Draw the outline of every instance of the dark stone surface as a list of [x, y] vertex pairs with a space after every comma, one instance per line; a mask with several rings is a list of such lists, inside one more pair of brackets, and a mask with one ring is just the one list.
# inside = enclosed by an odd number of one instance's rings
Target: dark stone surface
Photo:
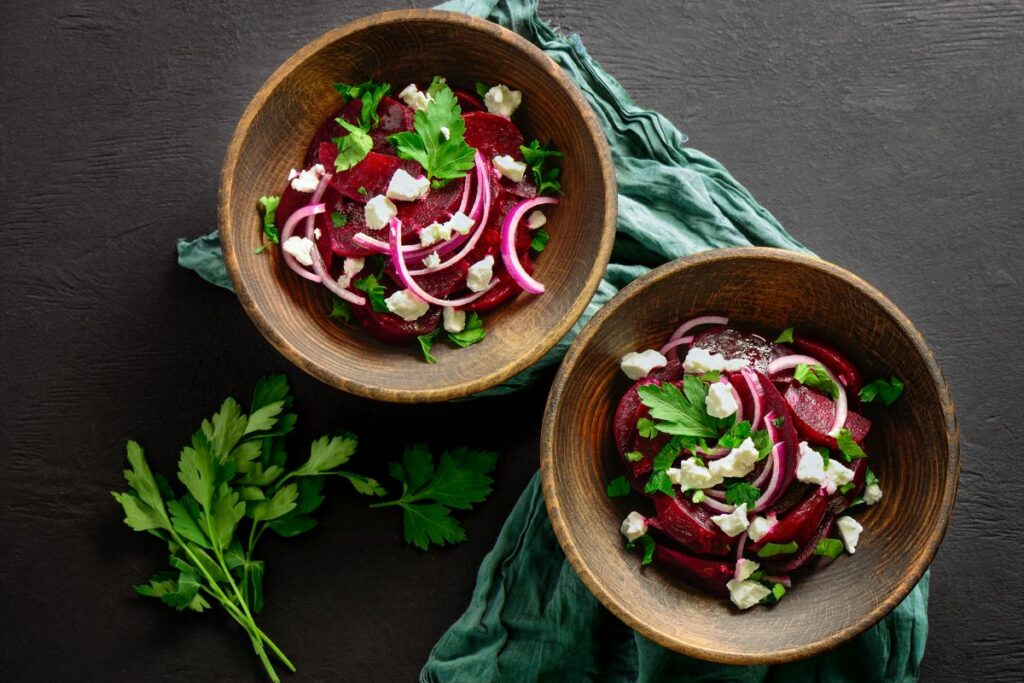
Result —
[[[515, 397], [450, 406], [394, 407], [353, 399], [298, 374], [262, 340], [233, 298], [174, 266], [173, 241], [214, 227], [218, 170], [230, 134], [248, 99], [272, 70], [294, 50], [332, 26], [387, 6], [381, 2], [213, 3], [17, 2], [7, 2], [0, 28], [0, 165], [3, 242], [0, 257], [2, 392], [0, 511], [0, 677], [9, 681], [257, 680], [261, 673], [242, 635], [219, 615], [181, 615], [131, 595], [130, 588], [162, 562], [159, 546], [125, 529], [107, 491], [119, 486], [125, 436], [144, 442], [157, 468], [170, 472], [182, 442], [226, 393], [244, 397], [259, 374], [289, 371], [303, 417], [298, 441], [338, 426], [356, 427], [363, 437], [357, 464], [377, 473], [412, 438], [435, 435], [439, 445], [503, 446], [494, 499], [464, 519], [471, 539], [458, 548], [424, 554], [403, 545], [397, 513], [367, 510], [363, 501], [337, 487], [324, 512], [322, 528], [299, 540], [266, 542], [269, 569], [264, 626], [301, 666], [300, 680], [412, 680], [435, 640], [466, 606], [479, 563], [536, 464], [536, 439], [547, 383]], [[914, 319], [930, 342], [953, 387], [963, 431], [964, 464], [956, 515], [933, 569], [930, 636], [923, 680], [1020, 681], [1023, 641], [1019, 504], [1023, 499], [1019, 340], [1024, 329], [1021, 132], [1024, 121], [1024, 7], [1012, 0], [985, 2], [744, 3], [551, 2], [541, 12], [559, 26], [581, 33], [592, 54], [645, 105], [661, 110], [690, 135], [692, 145], [720, 159], [804, 243], [880, 287]], [[437, 424], [458, 417], [459, 434], [442, 434]]]

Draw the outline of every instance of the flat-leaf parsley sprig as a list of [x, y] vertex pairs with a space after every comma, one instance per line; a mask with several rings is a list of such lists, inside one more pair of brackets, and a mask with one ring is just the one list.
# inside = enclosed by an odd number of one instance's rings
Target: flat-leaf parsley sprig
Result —
[[345, 433], [321, 437], [312, 443], [308, 460], [297, 468], [289, 469], [283, 439], [295, 427], [296, 415], [290, 411], [293, 401], [285, 376], [266, 377], [257, 384], [248, 414], [230, 397], [210, 419], [204, 421], [180, 455], [177, 477], [186, 492], [176, 492], [167, 479], [151, 471], [140, 444], [129, 440], [126, 454], [131, 468], [124, 472], [129, 490], [112, 494], [125, 512], [125, 524], [137, 531], [146, 531], [167, 543], [170, 567], [134, 589], [140, 595], [157, 598], [174, 609], [203, 612], [217, 602], [245, 631], [270, 680], [279, 681], [267, 650], [292, 672], [296, 667], [257, 625], [253, 616], [263, 609], [264, 562], [253, 557], [257, 542], [268, 529], [280, 536], [291, 537], [312, 529], [317, 523], [312, 514], [323, 502], [322, 490], [325, 476], [345, 477], [360, 494], [382, 495], [384, 491], [374, 479], [340, 469], [353, 456], [357, 444], [355, 436]]

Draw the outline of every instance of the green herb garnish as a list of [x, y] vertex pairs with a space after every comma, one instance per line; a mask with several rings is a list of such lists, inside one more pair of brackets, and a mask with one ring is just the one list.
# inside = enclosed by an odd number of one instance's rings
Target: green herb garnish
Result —
[[432, 355], [431, 351], [434, 340], [441, 332], [441, 328], [440, 327], [427, 334], [417, 336], [424, 358], [427, 363], [433, 364], [437, 364], [437, 359]]
[[559, 176], [560, 168], [554, 165], [546, 169], [547, 160], [564, 157], [564, 153], [558, 151], [549, 145], [543, 145], [535, 139], [526, 146], [519, 146], [524, 161], [532, 170], [537, 188], [537, 194], [541, 195], [547, 192], [551, 194], [557, 194], [561, 192]]
[[543, 228], [539, 228], [532, 233], [531, 248], [534, 252], [542, 253], [549, 241], [549, 233]]
[[657, 471], [666, 470], [670, 468], [678, 457], [682, 447], [682, 441], [681, 437], [672, 437], [660, 450], [655, 456], [653, 460], [653, 469]]
[[497, 453], [492, 451], [479, 451], [462, 448], [442, 453], [435, 469], [434, 458], [428, 446], [422, 443], [409, 447], [404, 451], [402, 463], [389, 463], [390, 475], [402, 484], [402, 494], [398, 499], [372, 504], [372, 508], [395, 506], [402, 507], [404, 535], [406, 541], [425, 551], [431, 542], [437, 545], [460, 543], [466, 539], [465, 530], [451, 514], [451, 510], [469, 510], [476, 504], [485, 500], [492, 490], [493, 479], [488, 474], [496, 467]]
[[796, 366], [794, 374], [794, 379], [798, 382], [807, 386], [818, 390], [834, 399], [839, 399], [839, 388], [836, 384], [829, 376], [826, 370], [820, 365], [809, 366], [801, 363]]
[[761, 604], [776, 604], [786, 593], [786, 587], [781, 583], [774, 583], [771, 587], [771, 593], [760, 601]]
[[475, 82], [475, 90], [481, 99], [485, 98], [488, 91], [489, 91], [489, 87], [485, 84], [481, 82]]
[[845, 548], [841, 540], [829, 538], [824, 538], [818, 542], [813, 551], [813, 555], [825, 556], [833, 559], [839, 556]]
[[360, 186], [357, 191], [359, 195], [365, 196], [369, 193], [368, 192], [366, 188], [362, 186]]
[[846, 461], [849, 462], [853, 460], [866, 457], [866, 454], [856, 442], [852, 436], [850, 430], [843, 428], [838, 433], [836, 437], [836, 442]]
[[378, 312], [389, 312], [385, 300], [385, 287], [380, 283], [377, 275], [371, 273], [365, 277], [355, 282], [354, 286], [358, 289], [366, 293], [373, 311]]
[[337, 145], [338, 153], [335, 163], [335, 169], [340, 172], [350, 169], [362, 161], [372, 149], [373, 141], [369, 134], [358, 126], [354, 126], [341, 118], [337, 118], [336, 122], [348, 131], [349, 135], [333, 138], [332, 141]]
[[338, 156], [335, 163], [336, 171], [348, 170], [363, 160], [372, 148], [373, 142], [368, 133], [380, 123], [377, 112], [381, 99], [390, 91], [390, 85], [385, 83], [376, 83], [371, 80], [357, 85], [349, 85], [341, 83], [334, 83], [334, 87], [346, 102], [361, 99], [361, 109], [357, 124], [352, 124], [340, 117], [334, 120], [348, 131], [349, 135], [337, 137], [332, 140], [338, 146]]
[[643, 454], [639, 451], [630, 451], [626, 452], [624, 456], [628, 462], [638, 462], [643, 460]]
[[750, 509], [760, 497], [761, 493], [759, 489], [748, 483], [740, 481], [728, 484], [725, 492], [726, 498], [726, 502], [731, 505], [739, 506], [745, 503]]
[[344, 227], [348, 222], [348, 215], [338, 212], [332, 212], [331, 215], [332, 225], [337, 228]]
[[660, 470], [654, 472], [645, 486], [644, 492], [649, 494], [659, 492], [669, 496], [674, 496], [673, 485], [666, 471]]
[[[276, 224], [276, 210], [280, 202], [280, 196], [262, 196], [259, 200], [263, 213], [263, 232], [269, 243], [279, 244], [279, 233]], [[258, 249], [261, 251], [265, 248], [265, 244]]]
[[426, 91], [427, 96], [432, 99], [443, 89], [446, 87], [446, 82], [444, 78], [440, 76], [434, 76]]
[[823, 463], [823, 467], [826, 468], [830, 465], [830, 450], [825, 447], [818, 447], [813, 449], [822, 457]]
[[692, 498], [692, 502], [696, 504], [701, 503], [705, 498], [705, 494], [703, 490], [698, 489], [693, 492]]
[[629, 494], [631, 489], [630, 484], [624, 476], [620, 476], [611, 480], [606, 487], [606, 492], [607, 496], [612, 498], [625, 496]]
[[[465, 123], [461, 116], [461, 110], [451, 89], [446, 86], [440, 89], [426, 109], [416, 111], [414, 118], [414, 132], [403, 132], [390, 135], [389, 139], [400, 157], [417, 161], [423, 168], [435, 188], [442, 186], [451, 179], [463, 177], [474, 165], [475, 150], [464, 141]], [[449, 133], [447, 138], [441, 133], [441, 128], [447, 128]]]
[[332, 310], [327, 316], [332, 319], [339, 319], [345, 322], [351, 322], [352, 316], [352, 312], [350, 303], [331, 293]]
[[705, 382], [712, 383], [718, 382], [721, 375], [721, 371], [717, 370], [713, 370], [700, 375], [700, 379]]
[[486, 332], [483, 327], [483, 322], [479, 315], [475, 312], [470, 312], [467, 316], [464, 328], [461, 332], [455, 333], [448, 333], [447, 335], [450, 342], [462, 348], [465, 348], [479, 342], [486, 336]]
[[794, 541], [784, 544], [770, 543], [766, 543], [757, 553], [759, 557], [766, 558], [784, 554], [790, 554], [795, 553], [798, 549], [798, 544]]
[[751, 436], [751, 422], [744, 420], [742, 421], [734, 422], [726, 432], [720, 436], [717, 444], [719, 447], [734, 448], [740, 446], [745, 439]]
[[637, 422], [637, 428], [639, 436], [646, 439], [652, 439], [656, 437], [658, 433], [654, 422], [647, 418], [640, 418]]
[[780, 333], [778, 337], [773, 341], [776, 343], [794, 343], [794, 327], [788, 327]]
[[641, 565], [647, 565], [652, 562], [656, 544], [649, 534], [645, 534], [635, 541], [626, 543], [626, 549], [631, 550], [639, 545], [642, 550], [642, 554]]
[[699, 378], [691, 375], [685, 375], [683, 391], [670, 382], [640, 386], [637, 390], [643, 404], [649, 408], [651, 416], [659, 421], [656, 425], [658, 431], [667, 434], [697, 437], [717, 437], [717, 424], [706, 412], [705, 403], [708, 389]]
[[888, 407], [899, 398], [903, 391], [905, 385], [897, 377], [892, 376], [889, 381], [882, 379], [878, 379], [870, 383], [862, 388], [859, 393], [860, 400], [864, 402], [871, 402], [877, 399], [881, 400]]
[[767, 430], [758, 430], [751, 433], [750, 437], [758, 450], [758, 461], [762, 460], [770, 454], [774, 445]]
[[780, 416], [773, 419], [772, 423], [775, 427], [780, 428], [785, 424], [785, 416]]
[[855, 484], [853, 482], [849, 482], [842, 485], [838, 489], [840, 493], [844, 495], [855, 488]]

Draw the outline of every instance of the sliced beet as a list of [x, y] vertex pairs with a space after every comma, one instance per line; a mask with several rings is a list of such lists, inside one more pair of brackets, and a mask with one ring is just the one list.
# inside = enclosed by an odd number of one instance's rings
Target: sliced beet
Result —
[[[415, 280], [427, 293], [439, 298], [445, 297], [458, 290], [465, 288], [466, 278], [469, 268], [469, 264], [465, 259], [461, 259], [448, 268], [416, 277]], [[398, 281], [397, 275], [390, 260], [385, 267], [385, 272], [394, 282]]]
[[[482, 313], [492, 310], [504, 302], [518, 295], [522, 290], [505, 268], [499, 262], [494, 269], [494, 277], [498, 280], [497, 284], [478, 299], [463, 307], [466, 311], [474, 311]], [[519, 254], [522, 266], [528, 274], [532, 274], [534, 270], [534, 264], [528, 253]], [[467, 258], [471, 263], [475, 261], [471, 258]]]
[[648, 375], [635, 382], [625, 393], [618, 404], [614, 418], [613, 427], [617, 449], [621, 455], [628, 450], [636, 433], [636, 424], [642, 404], [637, 389], [641, 386], [662, 381], [674, 381], [680, 378], [683, 373], [681, 365], [678, 361], [670, 361], [665, 367], [654, 370]]
[[658, 493], [653, 496], [658, 516], [649, 522], [682, 546], [697, 554], [710, 555], [722, 555], [728, 553], [732, 544], [731, 539], [713, 522], [707, 509], [690, 501], [681, 495], [671, 497]]
[[275, 212], [275, 224], [280, 232], [289, 217], [298, 209], [309, 204], [312, 196], [310, 193], [301, 192], [294, 190], [289, 181], [280, 195], [280, 201]]
[[862, 384], [862, 376], [854, 364], [844, 355], [830, 345], [815, 338], [799, 334], [794, 334], [793, 346], [800, 352], [818, 359], [839, 378], [840, 382], [845, 386], [848, 396], [856, 400]]
[[483, 101], [474, 94], [462, 89], [452, 89], [454, 94], [463, 114], [471, 112], [484, 111], [485, 107]]
[[[353, 100], [329, 117], [325, 123], [316, 132], [307, 152], [306, 164], [307, 168], [317, 163], [324, 163], [327, 170], [333, 172], [333, 162], [336, 157], [336, 147], [333, 139], [349, 135], [348, 131], [336, 122], [336, 118], [341, 118], [352, 124], [357, 124], [361, 115], [362, 105], [361, 100]], [[387, 139], [389, 135], [399, 132], [413, 130], [414, 116], [412, 110], [401, 103], [389, 97], [382, 98], [377, 110], [379, 123], [370, 133], [373, 143], [373, 152], [392, 156], [396, 155], [394, 148]], [[335, 148], [329, 166], [323, 158], [323, 142]]]
[[466, 125], [465, 140], [468, 145], [478, 150], [489, 160], [498, 155], [508, 155], [519, 161], [522, 157], [520, 148], [524, 143], [523, 136], [517, 127], [507, 118], [501, 116], [480, 111], [465, 113], [463, 117]]
[[[326, 231], [329, 236], [331, 247], [335, 254], [347, 257], [365, 257], [377, 253], [359, 245], [354, 242], [354, 236], [361, 232], [372, 235], [378, 232], [369, 229], [365, 221], [365, 207], [361, 204], [342, 198], [331, 188], [335, 200], [328, 204], [328, 214], [338, 213], [345, 217], [345, 225], [336, 228], [331, 220], [325, 224]], [[385, 231], [380, 231], [380, 237], [385, 237]]]
[[829, 510], [829, 497], [823, 488], [816, 487], [804, 497], [804, 499], [779, 519], [778, 523], [756, 542], [750, 543], [748, 548], [752, 556], [767, 543], [785, 544], [794, 541], [801, 546], [807, 543], [815, 534], [822, 520]]
[[775, 358], [785, 354], [782, 348], [758, 334], [744, 331], [729, 327], [714, 327], [698, 335], [693, 342], [693, 346], [712, 352], [719, 353], [728, 359], [744, 358], [749, 361], [751, 367], [761, 373], [766, 373], [769, 362]]
[[832, 513], [838, 516], [847, 510], [852, 503], [863, 491], [866, 477], [867, 463], [867, 458], [860, 458], [846, 465], [853, 470], [854, 474], [852, 481], [854, 485], [845, 495], [838, 492], [831, 496], [829, 506]]
[[[811, 444], [818, 446], [826, 446], [832, 449], [839, 448], [834, 437], [826, 435], [835, 417], [835, 404], [829, 397], [815, 390], [795, 382], [790, 385], [785, 394], [785, 399], [801, 436]], [[871, 422], [851, 409], [848, 413], [844, 426], [858, 443], [862, 443], [871, 428]]]
[[658, 544], [654, 551], [653, 561], [657, 564], [666, 568], [674, 574], [683, 576], [689, 583], [694, 584], [710, 593], [724, 597], [728, 595], [727, 583], [734, 577], [734, 565], [720, 561], [696, 557], [687, 553]]
[[[785, 470], [781, 476], [781, 486], [780, 491], [784, 494], [790, 487], [794, 479], [799, 456], [799, 445], [796, 428], [789, 417], [785, 400], [770, 380], [760, 372], [756, 372], [763, 393], [765, 414], [772, 413], [778, 418], [784, 418], [777, 428], [781, 435], [786, 446], [783, 462]], [[771, 505], [776, 501], [770, 500], [766, 504]]]
[[792, 572], [806, 565], [814, 557], [814, 550], [819, 542], [831, 532], [834, 520], [834, 516], [830, 513], [825, 515], [815, 532], [806, 543], [801, 546], [796, 553], [789, 555], [781, 555], [761, 561], [761, 569], [767, 573], [778, 575]]
[[381, 340], [389, 343], [402, 344], [412, 341], [415, 337], [426, 334], [437, 328], [440, 322], [442, 313], [440, 308], [433, 307], [425, 314], [416, 320], [408, 322], [393, 314], [373, 311], [368, 303], [364, 306], [352, 306], [353, 315], [367, 331], [371, 335]]
[[500, 178], [499, 183], [505, 192], [514, 197], [516, 203], [521, 200], [533, 198], [537, 196], [537, 186], [531, 173], [527, 173], [521, 182], [516, 182], [504, 177]]
[[465, 181], [461, 178], [452, 180], [443, 187], [438, 189], [430, 189], [422, 199], [410, 202], [395, 201], [398, 215], [404, 226], [418, 230], [434, 222], [445, 222], [456, 210], [460, 201]]
[[[395, 171], [401, 168], [415, 176], [422, 174], [422, 169], [415, 162], [381, 154], [370, 152], [363, 160], [350, 169], [335, 173], [330, 184], [347, 199], [364, 203], [374, 196], [385, 193]], [[333, 158], [328, 159], [332, 167], [336, 156], [336, 150]], [[365, 192], [360, 192], [361, 187]]]

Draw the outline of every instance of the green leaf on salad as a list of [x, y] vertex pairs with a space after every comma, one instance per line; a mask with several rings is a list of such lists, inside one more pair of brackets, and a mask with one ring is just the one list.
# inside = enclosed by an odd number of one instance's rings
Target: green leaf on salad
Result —
[[844, 495], [855, 488], [855, 482], [848, 482], [848, 483], [841, 485], [838, 489], [840, 493]]
[[771, 587], [771, 593], [760, 601], [761, 604], [773, 604], [778, 602], [786, 593], [786, 587], [781, 583], [774, 583]]
[[657, 430], [654, 422], [647, 418], [640, 418], [637, 422], [637, 428], [639, 436], [646, 439], [654, 439], [657, 435]]
[[561, 192], [559, 177], [560, 169], [555, 163], [555, 159], [564, 157], [564, 153], [556, 150], [549, 144], [542, 145], [538, 140], [534, 139], [526, 146], [519, 146], [524, 162], [531, 168], [537, 188], [537, 194], [542, 195], [546, 193], [557, 194]]
[[706, 496], [703, 490], [698, 489], [693, 492], [692, 497], [692, 502], [696, 504], [703, 502]]
[[644, 492], [650, 494], [659, 492], [669, 496], [674, 496], [674, 492], [673, 485], [666, 471], [660, 470], [653, 473], [645, 486]]
[[795, 367], [794, 378], [797, 382], [818, 390], [834, 399], [838, 399], [839, 395], [839, 387], [829, 376], [826, 370], [820, 365], [809, 365], [800, 363]]
[[465, 348], [481, 341], [486, 335], [486, 331], [483, 327], [483, 322], [479, 315], [475, 312], [469, 312], [467, 316], [464, 329], [457, 333], [446, 333], [450, 342], [462, 348]]
[[859, 395], [862, 402], [872, 402], [878, 400], [889, 406], [896, 401], [903, 392], [904, 386], [903, 382], [893, 375], [889, 381], [882, 379], [878, 379], [866, 385], [860, 390]]
[[381, 100], [390, 90], [390, 85], [386, 83], [378, 83], [371, 80], [355, 85], [349, 85], [341, 83], [334, 83], [334, 88], [343, 98], [347, 102], [357, 99], [361, 99], [361, 107], [359, 119], [359, 125], [364, 131], [368, 132], [378, 125], [379, 121], [377, 111]]
[[275, 244], [279, 243], [279, 234], [276, 225], [276, 210], [279, 206], [280, 200], [280, 196], [261, 196], [259, 202], [262, 208], [263, 216], [263, 232], [269, 242]]
[[489, 90], [489, 87], [485, 84], [481, 82], [477, 81], [475, 84], [475, 90], [481, 99], [485, 98], [486, 94]]
[[799, 545], [794, 541], [784, 544], [770, 543], [766, 543], [757, 553], [758, 557], [766, 558], [784, 554], [791, 554], [797, 552]]
[[620, 476], [611, 480], [606, 487], [606, 495], [613, 498], [626, 496], [630, 493], [631, 487], [625, 476]]
[[543, 252], [549, 241], [549, 233], [543, 228], [539, 228], [532, 232], [531, 249], [535, 252], [539, 253]]
[[762, 460], [770, 454], [774, 445], [767, 430], [756, 430], [751, 433], [750, 437], [758, 451], [758, 461]]
[[431, 99], [437, 95], [440, 91], [446, 87], [446, 79], [440, 76], [434, 76], [426, 91], [426, 93]]
[[365, 196], [369, 193], [368, 192], [366, 188], [362, 186], [360, 186], [357, 191], [359, 195]]
[[814, 555], [824, 556], [831, 558], [836, 558], [841, 554], [844, 548], [842, 541], [830, 538], [824, 538], [819, 541], [813, 551]]
[[726, 448], [735, 448], [741, 445], [746, 438], [751, 437], [751, 422], [744, 420], [733, 423], [727, 431], [719, 437], [718, 446]]
[[351, 304], [347, 301], [331, 293], [332, 310], [327, 316], [332, 319], [339, 319], [345, 322], [351, 322], [352, 318], [352, 313]]
[[868, 486], [874, 484], [878, 484], [879, 481], [876, 475], [871, 469], [867, 469], [865, 476], [865, 485]]
[[[444, 85], [436, 94], [426, 109], [416, 111], [414, 117], [414, 132], [408, 131], [390, 135], [389, 139], [400, 157], [417, 161], [424, 169], [427, 176], [435, 181], [433, 186], [438, 187], [451, 179], [463, 177], [474, 165], [475, 150], [465, 143], [465, 123], [461, 116], [461, 110], [451, 89]], [[441, 128], [447, 128], [449, 134], [447, 138], [442, 134]]]
[[339, 117], [335, 121], [348, 131], [348, 135], [337, 137], [332, 140], [337, 146], [338, 154], [335, 163], [335, 171], [345, 171], [352, 168], [363, 160], [371, 150], [373, 145], [373, 140], [367, 132], [358, 126], [353, 125]]
[[780, 428], [785, 424], [785, 416], [780, 416], [773, 419], [772, 423], [775, 427]]
[[671, 468], [673, 464], [680, 454], [682, 447], [682, 437], [676, 436], [669, 440], [660, 450], [655, 456], [653, 460], [653, 469], [656, 471], [662, 471]]
[[700, 375], [700, 379], [705, 382], [712, 383], [718, 382], [721, 375], [721, 371], [717, 370], [713, 370]]
[[336, 211], [331, 213], [332, 225], [337, 228], [344, 227], [348, 222], [348, 218], [347, 214], [341, 213]]
[[365, 277], [355, 282], [354, 286], [358, 289], [366, 293], [373, 312], [389, 312], [385, 300], [385, 287], [380, 282], [377, 276], [371, 273]]
[[740, 481], [728, 484], [726, 488], [726, 502], [731, 505], [739, 506], [745, 503], [750, 509], [760, 497], [761, 492], [757, 487], [745, 482]]
[[437, 360], [435, 356], [432, 355], [431, 351], [435, 338], [442, 332], [440, 327], [426, 334], [417, 336], [418, 341], [425, 361], [431, 364], [436, 364]]
[[639, 451], [629, 451], [624, 454], [624, 456], [628, 462], [638, 462], [643, 460], [643, 454]]
[[714, 437], [718, 434], [716, 423], [706, 412], [705, 403], [708, 389], [700, 379], [692, 375], [685, 375], [683, 391], [670, 382], [640, 386], [637, 391], [644, 405], [648, 407], [651, 416], [657, 420], [656, 426], [659, 431], [667, 434], [698, 437]]
[[774, 342], [779, 344], [786, 343], [794, 343], [794, 327], [788, 327], [780, 333]]
[[837, 444], [844, 457], [847, 462], [857, 459], [866, 457], [867, 455], [861, 448], [854, 439], [850, 430], [844, 428], [839, 430], [836, 439]]
[[626, 548], [630, 551], [640, 546], [641, 552], [641, 566], [651, 564], [656, 546], [653, 539], [648, 533], [635, 540], [626, 544]]
[[813, 449], [822, 457], [823, 463], [823, 467], [827, 468], [830, 463], [830, 450], [826, 447], [817, 447]]

